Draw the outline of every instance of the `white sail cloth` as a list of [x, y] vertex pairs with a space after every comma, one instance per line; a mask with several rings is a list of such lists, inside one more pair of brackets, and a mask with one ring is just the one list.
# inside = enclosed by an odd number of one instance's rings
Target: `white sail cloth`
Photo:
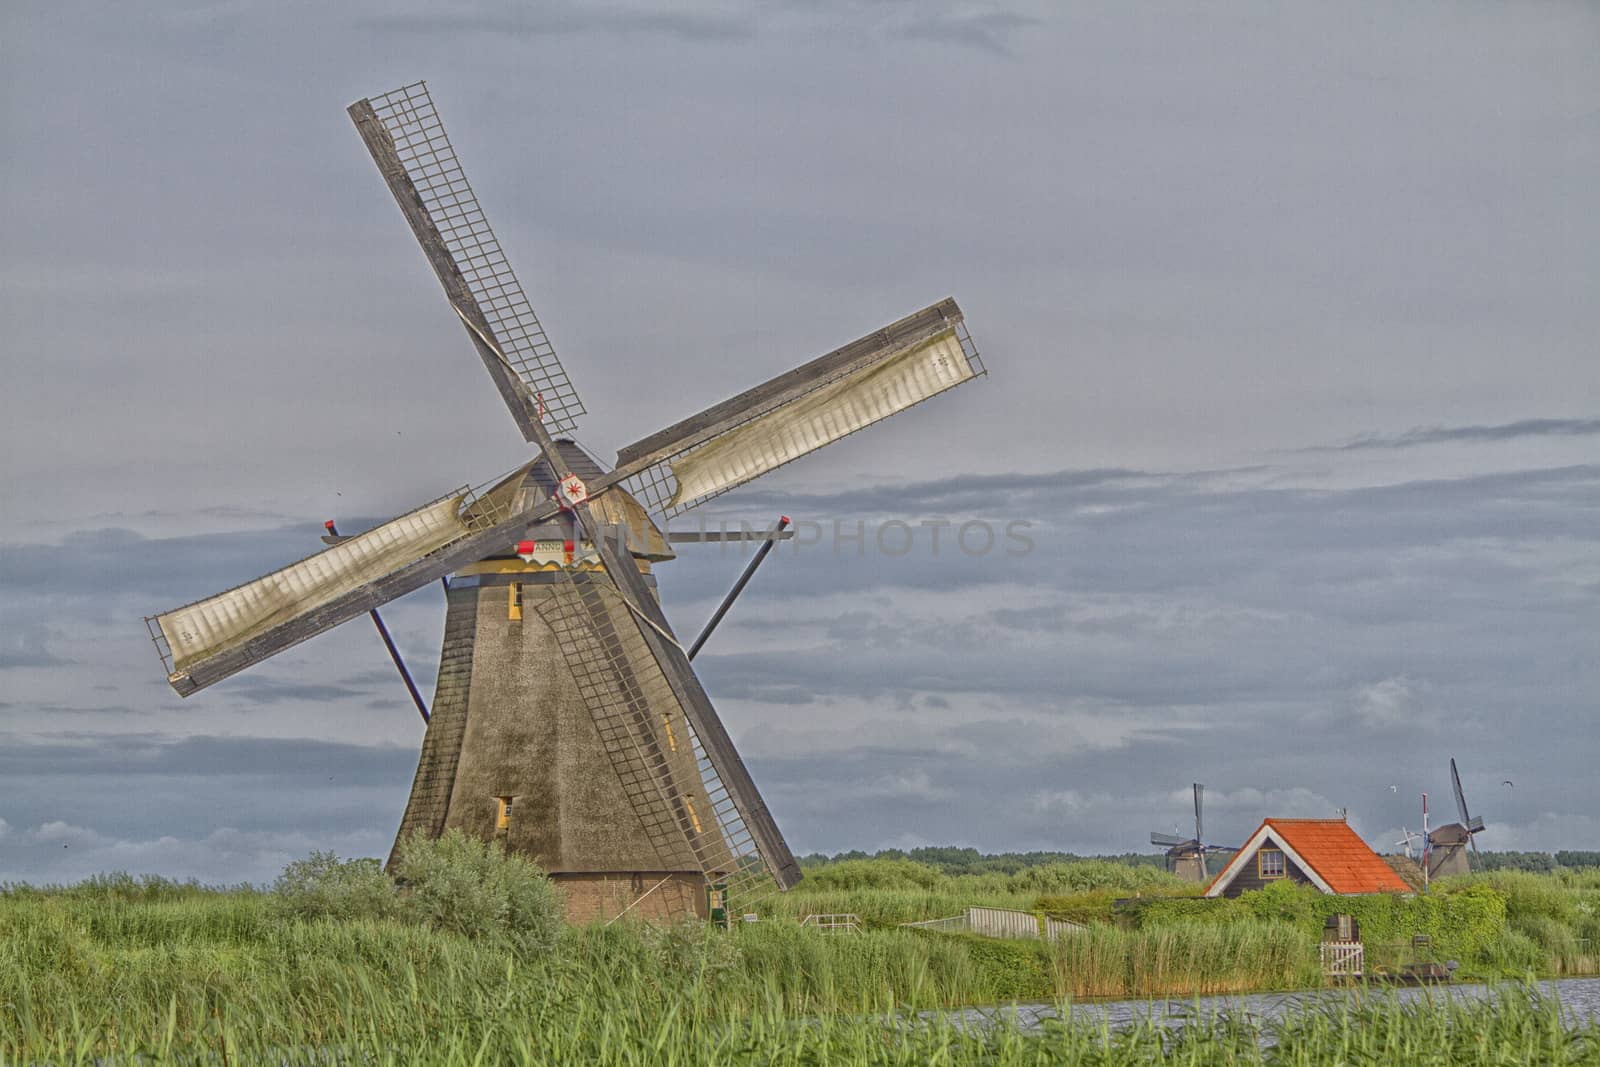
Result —
[[181, 673], [190, 665], [237, 646], [280, 623], [305, 614], [366, 583], [385, 576], [465, 535], [469, 531], [460, 514], [464, 493], [444, 498], [353, 537], [285, 568], [215, 596], [155, 617], [171, 650], [174, 673]]
[[731, 430], [670, 462], [677, 488], [666, 509], [679, 509], [748, 481], [974, 377], [975, 372], [953, 328], [868, 367], [856, 371]]

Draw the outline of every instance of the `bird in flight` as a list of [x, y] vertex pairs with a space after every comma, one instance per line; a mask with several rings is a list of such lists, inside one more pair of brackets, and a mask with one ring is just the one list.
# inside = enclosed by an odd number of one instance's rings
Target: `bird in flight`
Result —
[[1507, 779], [1502, 781], [1503, 785], [1514, 788], [1514, 784], [1511, 780]]

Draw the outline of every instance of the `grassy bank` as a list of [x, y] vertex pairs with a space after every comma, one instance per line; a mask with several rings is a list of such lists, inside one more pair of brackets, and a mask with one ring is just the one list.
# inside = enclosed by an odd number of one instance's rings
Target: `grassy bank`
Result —
[[[416, 1059], [466, 1063], [480, 1044], [488, 1062], [564, 1062], [557, 1054], [601, 1062], [675, 1062], [623, 1054], [632, 1045], [717, 1054], [729, 1062], [809, 1062], [788, 1049], [809, 1049], [814, 1062], [851, 1061], [822, 1053], [837, 1048], [865, 1062], [919, 1062], [943, 1047], [946, 1062], [1055, 1062], [1121, 1063], [1108, 1050], [1159, 1040], [1157, 1031], [1114, 1039], [1076, 1029], [1034, 1036], [956, 1034], [938, 1025], [886, 1037], [880, 1019], [895, 1012], [1073, 997], [1170, 996], [1301, 988], [1319, 983], [1315, 943], [1329, 909], [1357, 910], [1371, 944], [1423, 931], [1480, 977], [1593, 973], [1600, 875], [1497, 872], [1442, 884], [1426, 899], [1324, 897], [1283, 885], [1230, 902], [1207, 902], [1160, 871], [1107, 864], [1055, 864], [1025, 871], [950, 875], [907, 861], [854, 861], [812, 871], [799, 890], [766, 903], [763, 921], [722, 932], [698, 925], [567, 928], [552, 920], [559, 906], [541, 875], [472, 846], [444, 843], [409, 869], [409, 892], [398, 896], [374, 863], [293, 865], [274, 893], [114, 878], [51, 891], [16, 887], [0, 891], [0, 1063], [194, 1051], [357, 1047], [379, 1062], [406, 1062], [397, 1049], [420, 1049]], [[900, 928], [901, 922], [952, 915], [972, 903], [1073, 917], [1089, 929], [1056, 942], [998, 940]], [[1548, 1007], [1522, 1000], [1473, 1018], [1474, 1033], [1492, 1043], [1513, 1032], [1532, 1042], [1551, 1026]], [[1194, 1063], [1246, 1062], [1226, 1027], [1185, 1037]], [[841, 911], [862, 916], [864, 932], [830, 935], [799, 927], [800, 915]], [[1295, 1040], [1327, 1041], [1353, 1024], [1342, 1016], [1301, 1018]], [[1401, 1024], [1380, 1012], [1361, 1021], [1404, 1041], [1441, 1023], [1433, 1016]]]
[[1462, 977], [1488, 979], [1600, 974], [1600, 869], [1559, 869], [1546, 873], [1506, 870], [1438, 881], [1427, 896], [1331, 897], [1285, 882], [1234, 900], [1200, 900], [1198, 887], [1152, 868], [1097, 861], [1046, 864], [1010, 873], [954, 874], [900, 857], [812, 866], [798, 889], [770, 903], [773, 911], [798, 918], [810, 913], [851, 912], [871, 929], [955, 915], [970, 905], [1011, 908], [1086, 924], [1091, 933], [1048, 952], [1041, 946], [1013, 948], [1010, 968], [1032, 975], [1037, 993], [1126, 996], [1298, 988], [1317, 983], [1316, 954], [1324, 923], [1333, 912], [1355, 913], [1372, 963], [1393, 966], [1410, 957], [1412, 936], [1428, 936], [1431, 956], [1460, 963]]
[[[1600, 1031], [1566, 1026], [1555, 1005], [1512, 991], [1491, 1005], [1402, 1007], [1382, 998], [1313, 1011], [1261, 1028], [1246, 1020], [1205, 1020], [1178, 1033], [1147, 1024], [1112, 1035], [1089, 1024], [1053, 1024], [1027, 1035], [1006, 1024], [963, 1028], [943, 1014], [921, 1019], [903, 1010], [992, 994], [982, 952], [1000, 945], [884, 932], [833, 938], [774, 922], [726, 934], [697, 927], [663, 930], [627, 926], [566, 930], [542, 953], [395, 919], [284, 919], [263, 894], [158, 887], [145, 897], [99, 892], [6, 895], [0, 907], [0, 1064], [167, 1063], [711, 1064], [1135, 1064], [1462, 1063], [1593, 1063], [1600, 1054]], [[1085, 968], [1110, 955], [1085, 941], [1059, 965]], [[1228, 954], [1244, 947], [1227, 939], [1251, 934], [1216, 928], [1213, 951]], [[1143, 946], [1162, 956], [1158, 937]]]

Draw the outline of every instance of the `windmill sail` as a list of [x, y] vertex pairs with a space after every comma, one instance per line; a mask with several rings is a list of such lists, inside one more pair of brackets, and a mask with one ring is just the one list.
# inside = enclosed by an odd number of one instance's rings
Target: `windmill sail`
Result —
[[985, 373], [958, 306], [948, 299], [618, 451], [617, 467], [643, 471], [625, 483], [646, 506], [670, 517]]
[[466, 487], [274, 572], [214, 596], [146, 619], [165, 662], [173, 689], [185, 696], [346, 620], [443, 576], [499, 540], [515, 534], [527, 520], [512, 512], [512, 493], [525, 471], [520, 470], [479, 495]]
[[1455, 759], [1452, 757], [1450, 761], [1452, 784], [1462, 825], [1466, 831], [1474, 853], [1478, 852], [1474, 835], [1484, 829], [1484, 823], [1481, 817], [1475, 817], [1470, 815], [1465, 799], [1461, 781]]
[[[531, 423], [540, 418], [552, 433], [569, 432], [585, 410], [481, 208], [423, 81], [351, 105], [348, 111], [452, 303], [497, 343], [509, 369], [478, 342], [480, 356], [527, 441], [536, 440]], [[534, 394], [543, 410], [529, 411], [523, 392]], [[513, 373], [523, 381], [526, 391], [510, 379]]]

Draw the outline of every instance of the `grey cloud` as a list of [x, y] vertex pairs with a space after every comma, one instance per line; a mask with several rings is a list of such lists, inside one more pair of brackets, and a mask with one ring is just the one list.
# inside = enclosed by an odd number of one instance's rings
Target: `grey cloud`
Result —
[[[270, 880], [286, 862], [316, 848], [336, 847], [346, 855], [382, 855], [392, 838], [415, 764], [416, 750], [398, 746], [372, 746], [297, 739], [197, 736], [177, 739], [158, 735], [119, 735], [112, 741], [95, 734], [35, 736], [0, 748], [0, 778], [10, 787], [0, 794], [0, 815], [13, 831], [0, 853], [0, 881], [20, 879], [39, 882], [120, 869], [225, 882]], [[42, 848], [41, 836], [68, 841], [72, 849]]]
[[44, 736], [0, 749], [0, 771], [10, 780], [103, 775], [233, 779], [243, 775], [268, 775], [285, 784], [325, 780], [331, 775], [347, 785], [392, 784], [398, 771], [407, 773], [415, 767], [416, 752], [394, 746], [369, 746], [291, 738], [223, 737], [199, 735], [175, 739], [160, 735], [121, 735], [114, 746], [107, 746], [99, 736], [83, 735]]
[[0, 670], [21, 667], [29, 668], [58, 666], [68, 662], [51, 649], [52, 634], [47, 629], [14, 627], [0, 630]]
[[288, 701], [333, 702], [362, 695], [363, 689], [352, 686], [299, 683], [245, 673], [221, 683], [227, 686], [226, 692], [231, 696], [242, 698], [253, 703], [268, 705]]
[[933, 41], [978, 49], [1000, 56], [1012, 56], [1012, 39], [1020, 32], [1037, 25], [1040, 20], [1016, 12], [989, 11], [967, 14], [938, 14], [915, 18], [903, 31], [908, 38]]
[[1417, 427], [1400, 433], [1363, 435], [1338, 445], [1322, 446], [1316, 450], [1349, 451], [1410, 448], [1426, 445], [1453, 443], [1495, 443], [1525, 438], [1586, 436], [1600, 434], [1600, 419], [1571, 419], [1539, 418], [1492, 425], [1474, 425]]
[[[89, 598], [88, 608], [103, 617], [105, 602], [128, 603], [136, 600], [151, 614], [225, 590], [315, 553], [323, 547], [314, 535], [319, 525], [308, 519], [306, 523], [222, 532], [150, 537], [125, 528], [105, 527], [70, 532], [56, 541], [0, 544], [0, 585], [14, 595], [42, 595]], [[343, 523], [341, 531], [358, 532], [384, 520], [356, 518]]]
[[417, 12], [371, 16], [361, 21], [374, 29], [432, 35], [459, 33], [518, 38], [557, 37], [583, 34], [594, 34], [619, 37], [658, 36], [690, 42], [716, 42], [748, 39], [755, 34], [755, 22], [748, 13], [720, 11], [656, 10], [629, 7], [540, 5], [510, 11], [458, 6], [453, 12], [434, 8]]

